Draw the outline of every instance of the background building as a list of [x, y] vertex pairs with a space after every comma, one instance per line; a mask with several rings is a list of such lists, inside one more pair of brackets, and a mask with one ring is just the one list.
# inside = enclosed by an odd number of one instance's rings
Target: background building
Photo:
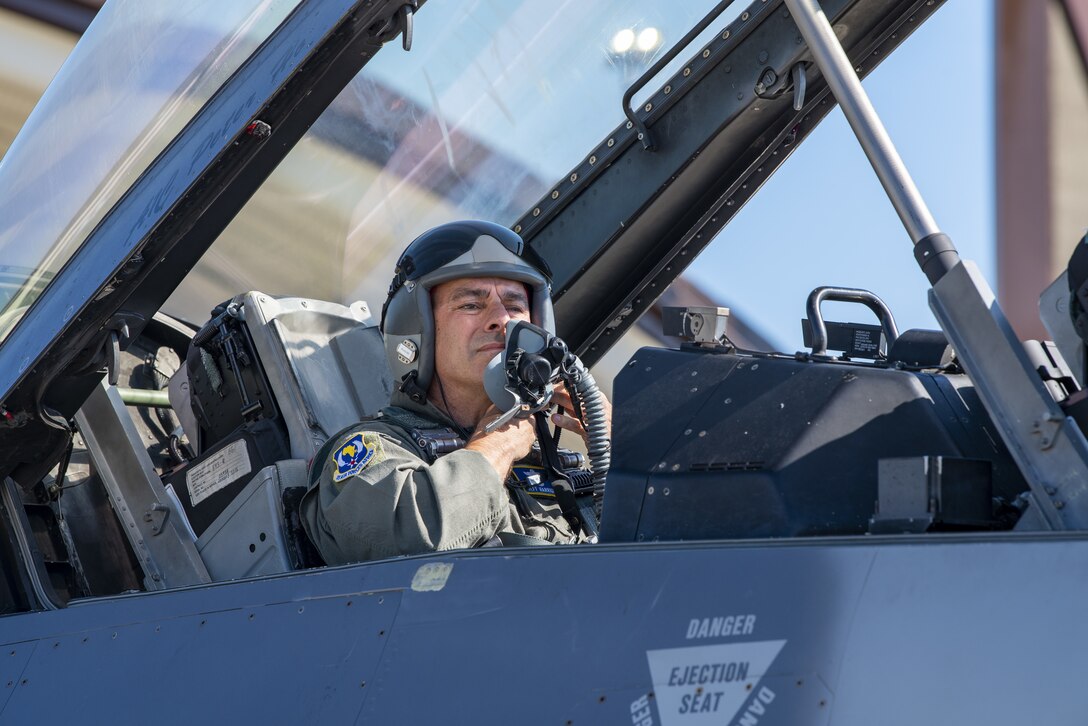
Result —
[[996, 237], [1000, 301], [1021, 338], [1047, 338], [1034, 306], [1040, 291], [1064, 270], [1075, 244], [1083, 237], [1088, 223], [1088, 0], [998, 0], [995, 21], [996, 55], [994, 67], [995, 85]]

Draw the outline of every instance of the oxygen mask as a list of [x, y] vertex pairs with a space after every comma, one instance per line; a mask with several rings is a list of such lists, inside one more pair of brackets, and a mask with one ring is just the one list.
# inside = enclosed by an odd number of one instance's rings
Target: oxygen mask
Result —
[[549, 407], [556, 383], [574, 378], [576, 367], [581, 365], [561, 339], [526, 321], [509, 321], [506, 330], [506, 348], [489, 362], [484, 374], [484, 386], [491, 400], [503, 414], [484, 428], [489, 433], [514, 418], [526, 418]]
[[537, 418], [538, 438], [545, 448], [544, 433], [545, 411], [551, 403], [556, 384], [565, 384], [574, 406], [574, 415], [581, 420], [586, 432], [588, 457], [596, 491], [602, 492], [610, 459], [610, 439], [603, 397], [591, 374], [561, 339], [540, 327], [525, 321], [508, 321], [506, 329], [506, 348], [489, 362], [484, 374], [484, 386], [491, 400], [502, 414], [483, 428], [488, 434], [514, 419]]

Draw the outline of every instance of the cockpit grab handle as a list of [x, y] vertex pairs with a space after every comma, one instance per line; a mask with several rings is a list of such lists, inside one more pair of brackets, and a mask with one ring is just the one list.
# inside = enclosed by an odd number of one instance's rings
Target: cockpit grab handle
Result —
[[637, 131], [637, 135], [646, 150], [653, 151], [656, 146], [651, 134], [645, 122], [635, 112], [631, 106], [631, 102], [636, 93], [642, 89], [667, 65], [732, 4], [734, 0], [722, 0], [679, 41], [666, 52], [625, 91], [622, 101], [623, 110], [626, 116]]
[[811, 355], [825, 355], [827, 351], [828, 339], [827, 329], [820, 308], [821, 303], [828, 300], [833, 301], [858, 303], [866, 306], [879, 318], [887, 348], [889, 350], [899, 335], [892, 313], [882, 299], [872, 292], [861, 289], [826, 286], [814, 289], [807, 298], [806, 311], [812, 335]]

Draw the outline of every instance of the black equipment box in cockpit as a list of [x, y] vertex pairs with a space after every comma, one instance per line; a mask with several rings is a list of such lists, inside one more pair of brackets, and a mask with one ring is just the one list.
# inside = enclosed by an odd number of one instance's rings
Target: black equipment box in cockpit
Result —
[[190, 399], [198, 430], [188, 433], [197, 445], [197, 456], [183, 468], [165, 477], [181, 501], [194, 533], [199, 537], [223, 511], [261, 468], [291, 456], [286, 428], [266, 374], [236, 299], [216, 307], [211, 320], [193, 338], [186, 359]]
[[717, 351], [653, 349], [641, 349], [616, 378], [612, 462], [603, 505], [601, 540], [614, 542], [633, 541], [855, 534], [866, 532], [876, 509], [880, 461], [925, 456], [990, 461], [992, 494], [1010, 502], [1027, 486], [966, 376], [781, 356], [750, 356]]
[[280, 417], [264, 370], [256, 353], [250, 332], [239, 316], [229, 312], [241, 309], [234, 301], [218, 306], [213, 312], [213, 318], [194, 336], [186, 358], [193, 412], [199, 425], [198, 447], [201, 451], [222, 440], [244, 425], [261, 419], [274, 420]]

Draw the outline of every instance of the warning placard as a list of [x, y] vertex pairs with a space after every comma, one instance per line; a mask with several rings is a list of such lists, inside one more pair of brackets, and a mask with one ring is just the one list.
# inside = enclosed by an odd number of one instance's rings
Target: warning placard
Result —
[[760, 681], [785, 644], [785, 640], [721, 644], [648, 651], [647, 657], [662, 726], [684, 725], [695, 726], [730, 723], [750, 697], [755, 696], [755, 702], [761, 710], [775, 698], [772, 690], [759, 687]]
[[239, 478], [251, 472], [252, 468], [245, 441], [238, 440], [225, 447], [208, 458], [203, 462], [189, 469], [186, 474], [186, 482], [191, 503], [194, 506]]

